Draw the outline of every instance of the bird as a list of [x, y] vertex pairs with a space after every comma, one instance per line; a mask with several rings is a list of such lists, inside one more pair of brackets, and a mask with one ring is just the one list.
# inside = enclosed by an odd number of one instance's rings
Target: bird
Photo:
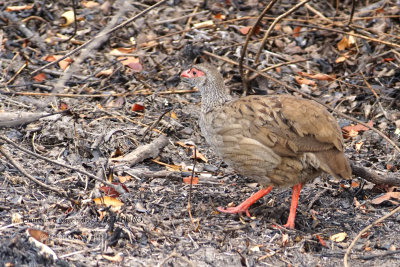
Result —
[[335, 118], [320, 104], [315, 101], [287, 94], [273, 95], [252, 95], [236, 98], [230, 96], [225, 86], [223, 77], [216, 67], [208, 63], [200, 63], [180, 73], [182, 82], [198, 89], [201, 95], [201, 103], [199, 121], [200, 130], [205, 139], [218, 156], [238, 173], [255, 181], [261, 185], [261, 189], [237, 206], [225, 208], [217, 207], [218, 212], [236, 214], [245, 214], [250, 217], [249, 208], [256, 201], [266, 195], [275, 187], [292, 187], [292, 196], [287, 223], [282, 226], [294, 230], [296, 212], [300, 191], [304, 184], [311, 181], [323, 173], [327, 173], [338, 179], [351, 179], [351, 170], [349, 162], [344, 153], [344, 144], [341, 131]]

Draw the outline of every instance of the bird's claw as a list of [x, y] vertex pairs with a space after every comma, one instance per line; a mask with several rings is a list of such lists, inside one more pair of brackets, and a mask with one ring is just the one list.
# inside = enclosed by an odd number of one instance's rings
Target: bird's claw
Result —
[[233, 207], [229, 207], [225, 209], [221, 207], [218, 207], [217, 210], [222, 213], [238, 214], [241, 215], [244, 213], [247, 215], [245, 216], [251, 217], [251, 216], [248, 210], [248, 207], [242, 207], [239, 205], [240, 206]]

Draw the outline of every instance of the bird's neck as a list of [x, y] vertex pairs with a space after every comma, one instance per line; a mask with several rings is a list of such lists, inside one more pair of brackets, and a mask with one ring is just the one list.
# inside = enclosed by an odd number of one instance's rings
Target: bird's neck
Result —
[[224, 105], [225, 103], [230, 102], [232, 98], [228, 93], [225, 88], [224, 84], [219, 84], [217, 88], [199, 88], [199, 89], [201, 93], [202, 100], [201, 101], [201, 111], [204, 113], [210, 112], [214, 109]]

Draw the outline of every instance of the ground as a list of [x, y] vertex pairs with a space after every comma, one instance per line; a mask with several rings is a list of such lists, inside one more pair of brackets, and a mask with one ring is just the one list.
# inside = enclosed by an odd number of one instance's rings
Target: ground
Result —
[[[348, 181], [338, 181], [324, 174], [302, 188], [294, 231], [279, 227], [286, 222], [291, 196], [290, 188], [277, 188], [250, 208], [251, 218], [216, 212], [218, 206], [237, 205], [261, 187], [229, 168], [208, 146], [200, 133], [198, 125], [200, 93], [180, 83], [179, 73], [195, 62], [210, 62], [219, 67], [231, 94], [238, 98], [243, 92], [242, 79], [237, 65], [250, 28], [261, 14], [267, 1], [165, 1], [144, 14], [139, 14], [157, 1], [80, 1], [76, 7], [76, 31], [70, 11], [73, 1], [14, 1], [0, 2], [0, 244], [0, 262], [8, 266], [98, 266], [341, 266], [348, 247], [361, 230], [399, 206], [399, 187], [373, 184], [358, 177]], [[357, 1], [350, 24], [352, 1], [312, 1], [276, 20], [299, 1], [277, 1], [265, 15], [249, 40], [244, 64], [278, 79], [280, 84], [251, 72], [248, 94], [299, 94], [282, 85], [289, 85], [344, 114], [371, 125], [380, 132], [372, 131], [337, 113], [333, 113], [345, 133], [346, 155], [355, 163], [383, 174], [398, 174], [399, 154], [389, 140], [399, 147], [400, 135], [400, 41], [400, 6], [394, 1]], [[348, 261], [351, 266], [400, 266], [400, 213], [395, 213], [362, 234], [350, 252]], [[79, 47], [89, 40], [93, 41], [58, 64], [38, 69]], [[198, 179], [192, 187], [183, 178], [190, 176], [193, 168]], [[275, 22], [258, 57], [257, 52], [268, 29]], [[32, 235], [47, 245], [32, 241]], [[191, 217], [187, 207], [190, 193]], [[110, 30], [131, 19], [129, 24]], [[192, 159], [195, 145], [197, 160]], [[119, 186], [115, 190], [106, 181]]]

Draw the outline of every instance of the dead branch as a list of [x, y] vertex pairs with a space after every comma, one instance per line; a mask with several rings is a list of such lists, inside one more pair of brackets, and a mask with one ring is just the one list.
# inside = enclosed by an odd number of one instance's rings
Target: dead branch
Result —
[[383, 184], [393, 186], [400, 186], [400, 177], [394, 173], [386, 173], [384, 176], [383, 174], [379, 175], [376, 173], [372, 171], [368, 170], [364, 167], [359, 166], [355, 166], [353, 162], [350, 163], [352, 171], [353, 176], [354, 175], [360, 177], [366, 180], [375, 184]]
[[30, 180], [35, 183], [42, 187], [55, 192], [64, 196], [65, 198], [67, 195], [67, 193], [61, 188], [51, 186], [44, 183], [38, 180], [28, 173], [13, 157], [9, 154], [8, 153], [0, 143], [0, 153], [4, 155], [16, 169], [17, 169]]
[[[131, 166], [143, 161], [143, 160], [156, 157], [163, 148], [168, 144], [169, 140], [166, 136], [162, 135], [160, 135], [160, 136], [148, 144], [140, 146], [133, 151], [122, 157], [118, 158], [112, 158], [111, 157], [110, 162], [125, 162], [129, 164]], [[119, 165], [115, 168], [118, 169]]]

